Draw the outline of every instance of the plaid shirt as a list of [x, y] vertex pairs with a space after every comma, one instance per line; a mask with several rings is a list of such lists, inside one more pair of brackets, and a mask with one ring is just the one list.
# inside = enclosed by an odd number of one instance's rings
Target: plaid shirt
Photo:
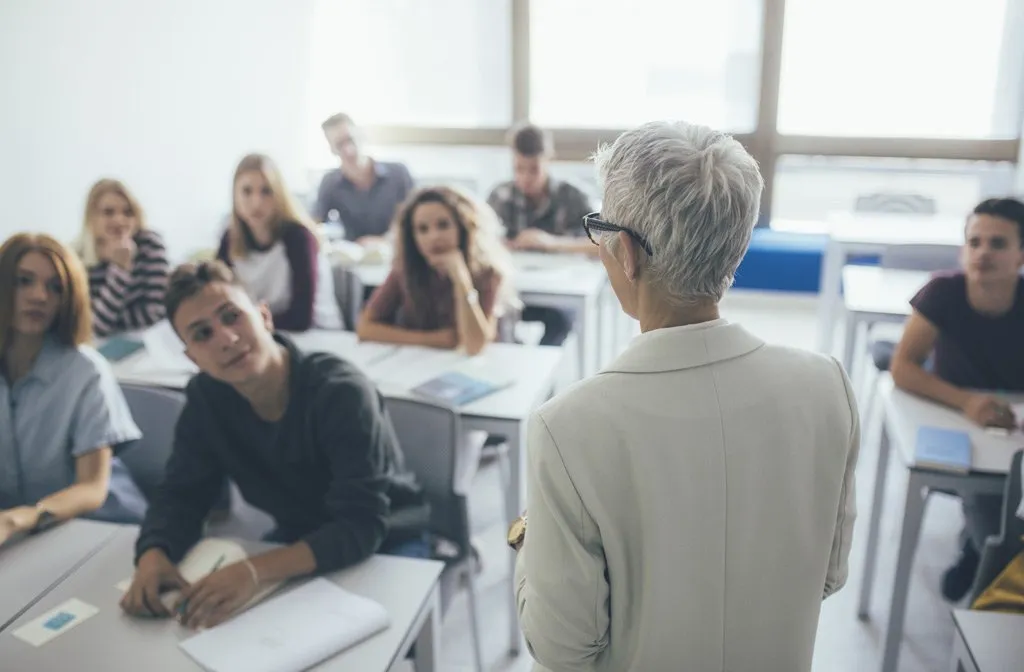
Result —
[[548, 187], [548, 198], [536, 208], [531, 207], [523, 193], [511, 182], [500, 184], [492, 192], [488, 199], [488, 204], [494, 209], [506, 228], [508, 239], [516, 237], [521, 231], [530, 228], [537, 228], [558, 236], [583, 236], [582, 218], [593, 210], [587, 196], [583, 191], [569, 183], [549, 178]]

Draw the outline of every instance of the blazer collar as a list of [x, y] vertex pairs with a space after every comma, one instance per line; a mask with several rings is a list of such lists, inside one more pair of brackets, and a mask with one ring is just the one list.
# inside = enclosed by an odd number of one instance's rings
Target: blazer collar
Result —
[[730, 323], [723, 318], [694, 325], [657, 329], [637, 336], [613, 363], [601, 372], [638, 373], [649, 373], [670, 371], [697, 367], [742, 356], [759, 349], [766, 343], [739, 325]]

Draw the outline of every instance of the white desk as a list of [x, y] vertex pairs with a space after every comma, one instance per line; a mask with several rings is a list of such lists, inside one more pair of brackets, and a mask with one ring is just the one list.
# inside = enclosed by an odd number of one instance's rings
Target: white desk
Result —
[[[511, 255], [516, 266], [515, 286], [524, 304], [574, 312], [576, 317], [575, 329], [579, 341], [578, 354], [579, 378], [598, 371], [601, 355], [601, 324], [602, 292], [609, 283], [603, 265], [598, 261], [579, 255], [550, 254], [531, 252], [516, 252]], [[377, 263], [351, 266], [364, 287], [376, 287], [383, 283], [390, 269], [389, 265]]]
[[820, 283], [820, 304], [818, 312], [818, 350], [825, 353], [832, 352], [836, 312], [840, 302], [842, 270], [850, 256], [861, 255], [882, 255], [889, 246], [904, 244], [924, 244], [962, 246], [965, 222], [962, 218], [904, 215], [845, 215], [834, 217], [830, 223], [830, 236], [823, 259]]
[[11, 541], [0, 548], [0, 633], [24, 611], [29, 608], [89, 557], [110, 540], [118, 529], [117, 525], [81, 520], [72, 520], [44, 532]]
[[1013, 672], [1024, 667], [1024, 615], [962, 610], [954, 610], [952, 615], [956, 629], [953, 660], [950, 668], [952, 672]]
[[[130, 618], [118, 608], [122, 594], [114, 585], [133, 574], [133, 546], [139, 530], [133, 526], [120, 527], [113, 539], [0, 635], [0, 659], [4, 670], [51, 670], [74, 669], [120, 671], [175, 672], [200, 668], [178, 647], [178, 642], [194, 635], [172, 620]], [[312, 669], [323, 671], [385, 672], [415, 643], [417, 672], [433, 672], [437, 667], [440, 609], [437, 583], [443, 566], [440, 562], [381, 556], [375, 556], [361, 565], [327, 576], [346, 590], [381, 603], [392, 617], [390, 628]], [[99, 608], [99, 613], [38, 649], [12, 636], [12, 630], [74, 597]], [[245, 543], [251, 550], [268, 545]]]
[[[550, 396], [562, 358], [562, 348], [496, 343], [490, 345], [478, 356], [471, 358], [457, 352], [416, 347], [403, 347], [395, 355], [377, 363], [368, 372], [386, 398], [412, 398], [411, 389], [451, 369], [456, 369], [469, 375], [477, 374], [488, 379], [515, 380], [514, 385], [472, 402], [458, 409], [465, 430], [476, 430], [506, 437], [509, 446], [510, 486], [512, 493], [505, 514], [510, 522], [522, 513], [525, 502], [526, 424], [532, 411]], [[508, 577], [510, 654], [518, 654], [521, 642], [514, 591], [514, 577], [511, 571]]]
[[[859, 604], [858, 615], [863, 620], [870, 618], [870, 601], [877, 558], [877, 546], [891, 443], [895, 443], [898, 457], [909, 472], [902, 528], [885, 644], [882, 671], [896, 672], [902, 635], [911, 570], [929, 492], [936, 490], [952, 491], [962, 496], [981, 494], [1003, 494], [1005, 478], [1014, 453], [1024, 445], [1024, 436], [1019, 432], [1009, 436], [994, 435], [975, 425], [954, 410], [946, 408], [894, 388], [887, 374], [879, 383], [884, 402], [884, 418], [876, 472], [872, 506], [867, 543], [867, 554]], [[966, 431], [970, 434], [973, 447], [973, 470], [966, 475], [918, 467], [914, 461], [918, 428], [928, 426]], [[1016, 404], [1024, 400], [1023, 396], [1012, 399]]]
[[931, 275], [927, 272], [880, 268], [876, 266], [857, 266], [849, 265], [842, 268], [843, 299], [846, 311], [843, 365], [851, 373], [858, 350], [858, 338], [861, 325], [870, 325], [880, 322], [889, 322], [902, 324], [911, 313], [910, 300], [928, 281]]

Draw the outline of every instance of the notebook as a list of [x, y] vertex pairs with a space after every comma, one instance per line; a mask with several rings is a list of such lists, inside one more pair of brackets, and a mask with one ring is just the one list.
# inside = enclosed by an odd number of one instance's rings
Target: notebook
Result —
[[146, 346], [143, 342], [123, 337], [113, 337], [108, 339], [103, 343], [97, 349], [108, 361], [117, 362], [133, 354]]
[[308, 669], [390, 627], [390, 618], [383, 606], [369, 599], [350, 593], [325, 578], [318, 578], [261, 604], [231, 620], [183, 641], [179, 645], [197, 664], [212, 672], [297, 672]]
[[920, 467], [964, 473], [969, 472], [972, 464], [972, 446], [969, 434], [964, 431], [947, 429], [927, 426], [919, 427], [915, 455], [916, 464]]
[[413, 393], [455, 406], [460, 406], [479, 399], [509, 386], [511, 382], [501, 381], [494, 381], [471, 376], [457, 371], [450, 371], [425, 382], [412, 389]]

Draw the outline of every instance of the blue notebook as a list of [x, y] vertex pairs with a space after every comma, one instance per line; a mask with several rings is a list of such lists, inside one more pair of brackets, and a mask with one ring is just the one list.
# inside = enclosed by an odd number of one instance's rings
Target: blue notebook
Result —
[[964, 431], [922, 426], [918, 431], [915, 455], [916, 464], [920, 467], [966, 473], [971, 470], [972, 460], [972, 446], [969, 434]]
[[416, 394], [435, 399], [454, 406], [460, 406], [474, 401], [504, 388], [508, 384], [499, 384], [489, 381], [476, 378], [457, 372], [448, 372], [419, 385], [411, 390]]
[[115, 362], [119, 361], [127, 357], [145, 347], [143, 342], [121, 337], [112, 337], [99, 346], [98, 350], [108, 361]]

